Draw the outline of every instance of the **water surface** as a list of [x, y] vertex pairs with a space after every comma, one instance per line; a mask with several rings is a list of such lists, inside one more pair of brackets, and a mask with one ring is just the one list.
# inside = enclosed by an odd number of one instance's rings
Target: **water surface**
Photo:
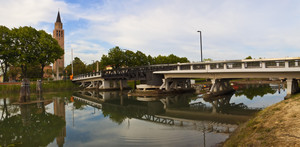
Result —
[[44, 99], [49, 100], [44, 103], [33, 104], [29, 105], [14, 105], [13, 103], [18, 101], [18, 96], [0, 96], [0, 145], [5, 146], [11, 145], [34, 146], [144, 146], [213, 146], [226, 140], [231, 132], [237, 128], [239, 123], [243, 122], [251, 118], [253, 114], [268, 106], [283, 100], [286, 93], [279, 85], [241, 85], [235, 93], [222, 96], [205, 99], [200, 95], [196, 94], [185, 94], [161, 97], [128, 97], [126, 92], [115, 91], [105, 92], [86, 91], [43, 94]]

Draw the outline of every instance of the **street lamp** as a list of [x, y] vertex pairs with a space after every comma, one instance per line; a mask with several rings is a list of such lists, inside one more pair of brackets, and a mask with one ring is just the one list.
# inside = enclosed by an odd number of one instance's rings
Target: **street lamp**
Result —
[[202, 38], [201, 31], [196, 31], [200, 33], [200, 39], [199, 43], [200, 41], [199, 45], [200, 44], [201, 58], [201, 62], [203, 62], [203, 58], [202, 49]]

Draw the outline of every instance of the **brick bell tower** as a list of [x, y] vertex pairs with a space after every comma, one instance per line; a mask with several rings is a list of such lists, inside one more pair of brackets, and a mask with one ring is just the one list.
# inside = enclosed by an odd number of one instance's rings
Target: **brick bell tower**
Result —
[[[61, 21], [60, 14], [59, 10], [58, 12], [57, 17], [55, 24], [55, 27], [53, 31], [53, 38], [55, 38], [58, 42], [58, 43], [63, 50], [64, 50], [64, 34], [63, 25]], [[57, 76], [56, 75], [56, 80], [62, 79], [59, 77], [59, 73], [60, 74], [63, 72], [64, 68], [64, 54], [63, 56], [62, 54], [61, 59], [58, 59], [54, 62], [53, 67], [53, 71]]]

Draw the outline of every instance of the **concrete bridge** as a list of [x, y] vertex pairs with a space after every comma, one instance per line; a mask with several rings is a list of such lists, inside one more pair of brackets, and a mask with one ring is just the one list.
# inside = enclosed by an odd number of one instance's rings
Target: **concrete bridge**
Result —
[[96, 88], [103, 89], [118, 88], [122, 89], [127, 86], [126, 80], [141, 80], [141, 84], [136, 87], [146, 89], [146, 87], [163, 89], [168, 91], [175, 89], [190, 88], [191, 84], [190, 79], [201, 78], [210, 79], [213, 85], [210, 90], [211, 93], [222, 93], [232, 89], [228, 81], [232, 79], [243, 78], [265, 78], [286, 80], [287, 84], [287, 94], [288, 96], [295, 93], [299, 90], [298, 80], [300, 79], [300, 57], [296, 57], [292, 58], [285, 58], [263, 59], [232, 60], [226, 61], [201, 62], [197, 63], [183, 63], [173, 64], [155, 65], [131, 68], [125, 68], [113, 70], [109, 70], [93, 73], [88, 73], [74, 77], [73, 82], [81, 82], [81, 86], [88, 88]]

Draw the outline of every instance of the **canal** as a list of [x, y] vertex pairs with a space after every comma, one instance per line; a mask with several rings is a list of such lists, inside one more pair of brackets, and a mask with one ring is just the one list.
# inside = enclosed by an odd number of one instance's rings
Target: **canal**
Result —
[[[106, 92], [86, 91], [51, 93], [43, 93], [44, 102], [25, 105], [19, 105], [15, 104], [18, 100], [18, 95], [0, 95], [0, 146], [7, 146], [11, 145], [22, 146], [214, 146], [226, 140], [233, 131], [242, 123], [246, 121], [259, 111], [270, 105], [282, 101], [286, 93], [283, 85], [279, 84], [268, 84], [266, 85], [236, 85], [234, 93], [216, 97], [205, 98], [200, 94], [193, 93], [155, 97], [137, 97], [127, 96], [127, 91], [110, 91]], [[37, 96], [32, 94], [33, 98]]]

